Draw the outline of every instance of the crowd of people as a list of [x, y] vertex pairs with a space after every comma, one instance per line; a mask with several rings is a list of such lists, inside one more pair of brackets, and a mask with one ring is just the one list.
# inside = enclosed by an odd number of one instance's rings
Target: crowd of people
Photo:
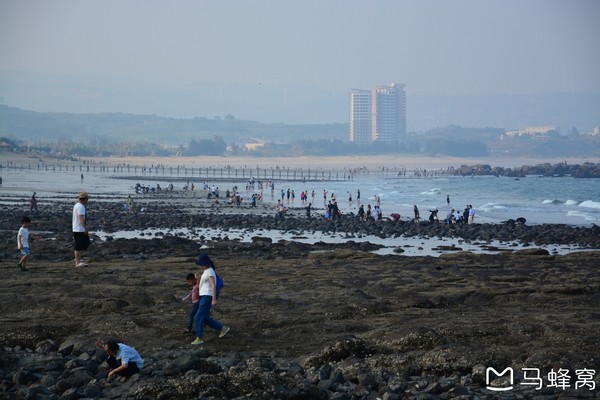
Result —
[[[201, 270], [195, 273], [188, 274], [186, 280], [191, 289], [190, 294], [181, 300], [185, 301], [191, 297], [192, 307], [188, 315], [185, 333], [194, 333], [196, 337], [192, 345], [203, 345], [204, 327], [208, 326], [218, 331], [218, 337], [223, 338], [231, 328], [210, 317], [211, 309], [216, 306], [219, 291], [217, 275], [215, 271], [215, 264], [206, 253], [201, 253], [197, 258], [195, 263]], [[117, 380], [122, 382], [133, 375], [140, 372], [143, 367], [143, 359], [135, 348], [115, 339], [109, 339], [96, 342], [97, 351], [93, 359], [100, 363], [105, 361], [109, 368], [106, 381]], [[91, 242], [89, 228], [87, 222], [87, 206], [89, 199], [88, 192], [80, 192], [72, 213], [72, 228], [74, 244], [74, 257], [75, 267], [79, 268], [89, 266], [83, 259], [83, 252], [89, 248]], [[17, 235], [17, 247], [22, 255], [16, 266], [20, 271], [29, 272], [27, 264], [31, 254], [29, 228], [31, 224], [31, 218], [23, 215]], [[133, 209], [133, 199], [128, 195], [128, 206]], [[36, 198], [34, 193], [32, 199]]]
[[[206, 253], [201, 253], [195, 263], [202, 270], [187, 275], [186, 281], [191, 289], [190, 293], [181, 300], [186, 301], [191, 298], [192, 306], [187, 316], [187, 322], [184, 332], [196, 334], [192, 345], [204, 345], [204, 327], [207, 326], [217, 331], [220, 339], [230, 331], [229, 327], [210, 317], [211, 309], [217, 305], [218, 290], [217, 285], [217, 276], [214, 263]], [[143, 360], [138, 352], [132, 347], [119, 341], [111, 339], [98, 344], [100, 354], [98, 356], [106, 361], [110, 368], [106, 381], [116, 378], [125, 379], [143, 369]], [[74, 244], [74, 263], [77, 268], [89, 266], [83, 258], [83, 254], [91, 244], [86, 209], [89, 199], [88, 192], [80, 192], [72, 214], [72, 228]], [[381, 197], [374, 195], [374, 205], [368, 204], [366, 208], [360, 203], [361, 193], [357, 189], [356, 198], [359, 204], [357, 216], [360, 220], [374, 223], [385, 220], [396, 222], [402, 218], [398, 212], [389, 213], [389, 218], [385, 218], [381, 206]], [[31, 223], [30, 217], [24, 216], [21, 220], [21, 226], [17, 235], [17, 245], [21, 255], [17, 267], [20, 271], [28, 272], [27, 264], [31, 255], [29, 227]], [[472, 205], [467, 205], [462, 212], [451, 207], [449, 196], [446, 196], [448, 211], [442, 222], [448, 224], [474, 224], [475, 210]], [[344, 215], [340, 209], [335, 194], [323, 189], [324, 218], [333, 221], [341, 219]], [[256, 207], [257, 203], [263, 201], [263, 189], [268, 188], [274, 194], [274, 182], [252, 181], [247, 182], [246, 191], [255, 191], [250, 196], [250, 207]], [[281, 190], [276, 207], [276, 215], [282, 218], [290, 209], [283, 203], [294, 204], [295, 194], [293, 189]], [[306, 211], [306, 216], [310, 218], [316, 194], [314, 190], [310, 193], [306, 190], [300, 193], [300, 200]], [[225, 198], [227, 202], [240, 207], [242, 200], [238, 186], [225, 190]], [[218, 201], [220, 194], [219, 188], [204, 183], [203, 189], [207, 191], [207, 196]], [[429, 221], [435, 223], [440, 222], [438, 215], [439, 209], [430, 209]], [[30, 198], [30, 213], [38, 212], [36, 193]], [[126, 205], [128, 210], [134, 210], [134, 200], [129, 194]], [[418, 205], [414, 204], [414, 221], [418, 223], [420, 219]], [[147, 187], [137, 184], [135, 192], [148, 193]], [[353, 195], [347, 190], [349, 206], [353, 201]], [[194, 182], [190, 183], [191, 190], [195, 190]], [[155, 191], [162, 190], [158, 184]], [[174, 190], [170, 184], [168, 190]]]

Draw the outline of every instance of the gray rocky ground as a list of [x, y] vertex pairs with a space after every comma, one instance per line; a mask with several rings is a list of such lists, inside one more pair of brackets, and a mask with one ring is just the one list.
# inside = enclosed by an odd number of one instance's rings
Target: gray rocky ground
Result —
[[[348, 220], [328, 228], [355, 233], [358, 229], [392, 237], [397, 232], [417, 229], [431, 236], [450, 235], [484, 241], [486, 235], [501, 235], [532, 244], [528, 250], [480, 254], [453, 251], [439, 257], [380, 256], [369, 252], [377, 246], [349, 241], [335, 245], [323, 244], [276, 243], [257, 237], [250, 243], [204, 237], [202, 243], [179, 237], [102, 241], [95, 241], [86, 254], [90, 267], [74, 268], [68, 222], [71, 202], [57, 200], [52, 209], [35, 216], [35, 229], [45, 232], [31, 244], [34, 257], [29, 274], [15, 269], [15, 230], [0, 231], [2, 259], [0, 266], [0, 397], [13, 399], [106, 398], [156, 399], [227, 398], [261, 399], [540, 398], [600, 398], [600, 277], [597, 227], [482, 225], [458, 227], [451, 233], [439, 224], [365, 226]], [[113, 209], [109, 201], [96, 200], [93, 223], [107, 232], [151, 226], [165, 230], [177, 226], [269, 226], [290, 229], [319, 229], [324, 221], [289, 217], [279, 222], [268, 212], [241, 212], [235, 220], [226, 212], [210, 217], [189, 206], [170, 213], [157, 211], [144, 216], [129, 216]], [[195, 270], [193, 259], [204, 244], [226, 284], [213, 315], [232, 327], [230, 334], [220, 339], [209, 330], [203, 348], [190, 346], [193, 336], [181, 334], [189, 305], [180, 300], [186, 292], [185, 275]], [[95, 362], [95, 340], [114, 336], [137, 348], [146, 361], [143, 371], [126, 382], [106, 382], [106, 365]], [[514, 368], [514, 389], [502, 393], [487, 389], [486, 370], [489, 366], [501, 371], [508, 367]], [[592, 250], [560, 256], [535, 248], [553, 235], [553, 243], [581, 244]], [[3, 227], [16, 225], [20, 214], [11, 206], [3, 206], [0, 218]], [[543, 379], [542, 389], [529, 386], [523, 368], [538, 368]], [[547, 375], [560, 370], [571, 378], [554, 388]], [[489, 386], [505, 387], [507, 379], [490, 379]], [[596, 371], [591, 381], [585, 379], [584, 369]]]

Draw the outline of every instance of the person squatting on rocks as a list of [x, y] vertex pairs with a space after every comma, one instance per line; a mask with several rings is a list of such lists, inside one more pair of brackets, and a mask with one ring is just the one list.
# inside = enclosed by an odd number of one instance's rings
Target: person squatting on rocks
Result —
[[88, 249], [90, 242], [88, 227], [86, 221], [86, 206], [88, 202], [88, 196], [87, 192], [79, 192], [79, 200], [75, 205], [73, 209], [72, 228], [75, 243], [74, 248], [75, 263], [76, 267], [83, 267], [89, 265], [82, 260], [82, 252]]
[[280, 218], [283, 219], [288, 210], [283, 204], [282, 201], [278, 200], [276, 207], [276, 218]]
[[199, 306], [195, 317], [196, 329], [196, 339], [190, 344], [195, 345], [200, 345], [204, 344], [203, 338], [204, 332], [204, 324], [212, 328], [219, 331], [219, 338], [223, 337], [229, 332], [230, 328], [218, 321], [210, 318], [211, 307], [217, 306], [216, 285], [216, 274], [214, 268], [214, 263], [206, 253], [200, 253], [195, 264], [203, 268], [203, 273], [198, 272], [194, 275], [199, 282]]
[[430, 222], [439, 222], [438, 215], [438, 209], [433, 209], [435, 210], [429, 210], [430, 214], [429, 219]]
[[392, 213], [391, 212], [390, 217], [393, 222], [396, 222], [400, 220], [401, 216], [399, 213]]
[[191, 297], [192, 307], [188, 315], [187, 323], [186, 328], [183, 333], [191, 333], [194, 331], [192, 330], [196, 312], [197, 314], [199, 303], [199, 283], [193, 273], [189, 273], [186, 278], [186, 282], [191, 288], [191, 292], [182, 299], [182, 301], [186, 301]]
[[113, 379], [115, 379], [123, 381], [140, 371], [143, 367], [143, 360], [138, 352], [134, 348], [123, 343], [119, 343], [115, 340], [110, 339], [106, 341], [100, 341], [96, 343], [96, 346], [101, 349], [96, 354], [96, 358], [100, 361], [105, 361], [111, 369], [108, 374], [107, 381], [109, 382]]

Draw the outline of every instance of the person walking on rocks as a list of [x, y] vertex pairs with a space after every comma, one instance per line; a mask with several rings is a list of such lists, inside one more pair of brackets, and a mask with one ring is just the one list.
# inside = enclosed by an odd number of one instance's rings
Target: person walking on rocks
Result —
[[18, 232], [17, 237], [17, 244], [22, 256], [20, 260], [17, 264], [17, 268], [21, 271], [26, 272], [30, 271], [26, 267], [27, 262], [30, 255], [29, 240], [29, 232], [28, 228], [31, 222], [31, 218], [24, 216], [21, 220], [21, 227]]
[[35, 191], [30, 199], [30, 212], [36, 212], [36, 214], [39, 210], [38, 209], [36, 196], [36, 192]]
[[417, 222], [419, 221], [420, 217], [419, 209], [418, 208], [416, 204], [414, 206], [414, 221]]
[[128, 211], [129, 213], [133, 213], [134, 211], [134, 203], [133, 198], [129, 194], [127, 201], [128, 207]]
[[196, 272], [196, 278], [199, 282], [199, 303], [198, 310], [195, 317], [196, 323], [196, 339], [190, 344], [195, 345], [200, 345], [204, 344], [203, 338], [204, 332], [204, 324], [212, 328], [219, 331], [219, 338], [223, 337], [229, 332], [230, 328], [224, 325], [220, 322], [214, 319], [210, 318], [211, 307], [217, 306], [216, 285], [217, 277], [214, 268], [214, 263], [206, 253], [200, 253], [195, 264], [203, 268], [203, 273]]
[[75, 245], [74, 248], [75, 263], [76, 267], [83, 267], [89, 265], [82, 260], [82, 252], [88, 249], [90, 242], [89, 233], [86, 218], [86, 206], [88, 202], [88, 196], [87, 192], [80, 192], [78, 201], [73, 208], [72, 227]]
[[140, 371], [143, 367], [143, 360], [138, 352], [134, 348], [123, 343], [120, 343], [115, 340], [110, 339], [105, 342], [101, 341], [97, 342], [96, 346], [104, 350], [105, 355], [99, 354], [98, 359], [105, 360], [111, 369], [106, 380], [109, 382], [113, 379], [119, 379], [123, 381]]
[[193, 273], [189, 273], [186, 278], [186, 282], [191, 288], [191, 292], [182, 299], [182, 301], [186, 301], [191, 297], [192, 307], [188, 315], [187, 324], [186, 328], [184, 333], [191, 333], [194, 331], [192, 330], [196, 312], [197, 314], [199, 303], [199, 283], [194, 274]]

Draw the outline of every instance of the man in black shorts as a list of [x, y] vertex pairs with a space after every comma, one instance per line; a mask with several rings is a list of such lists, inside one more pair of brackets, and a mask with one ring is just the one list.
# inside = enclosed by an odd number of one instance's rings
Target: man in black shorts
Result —
[[73, 216], [72, 223], [74, 240], [75, 244], [74, 248], [75, 262], [76, 267], [83, 267], [88, 265], [82, 259], [81, 253], [88, 248], [90, 241], [88, 229], [86, 221], [86, 205], [88, 201], [88, 196], [87, 192], [81, 192], [79, 195], [79, 200], [75, 205], [73, 209]]

